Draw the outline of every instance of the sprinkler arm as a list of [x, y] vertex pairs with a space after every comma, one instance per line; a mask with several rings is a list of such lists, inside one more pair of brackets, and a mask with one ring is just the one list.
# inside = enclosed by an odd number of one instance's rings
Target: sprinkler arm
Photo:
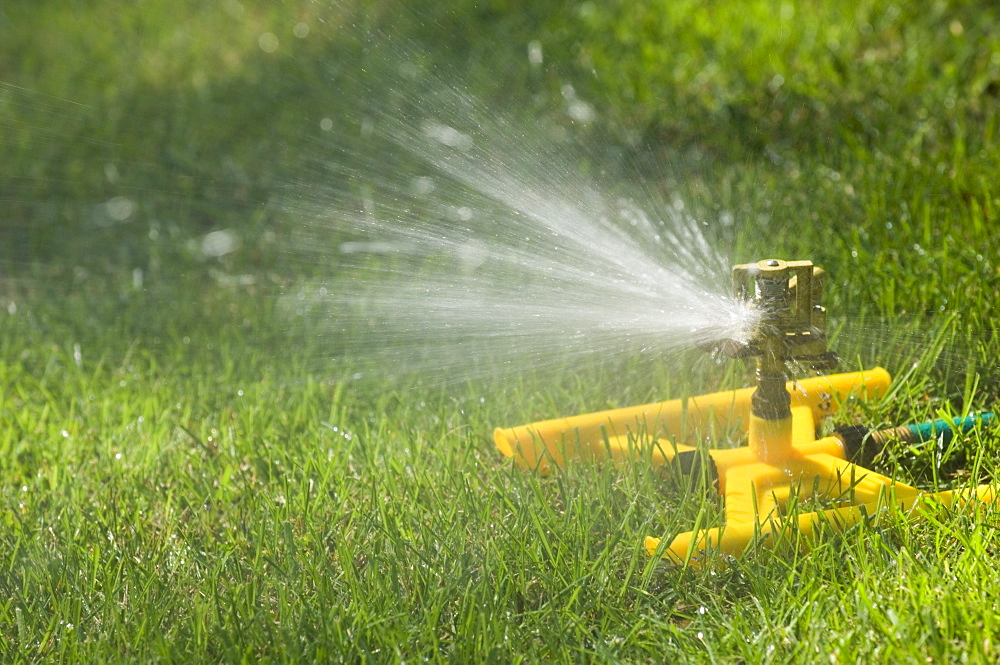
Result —
[[[569, 463], [582, 461], [597, 462], [608, 460], [644, 459], [654, 466], [668, 465], [705, 447], [699, 443], [703, 432], [729, 430], [737, 437], [747, 435], [752, 403], [752, 387], [535, 422], [520, 426], [494, 429], [494, 441], [498, 449], [522, 468], [546, 474]], [[783, 384], [794, 415], [793, 434], [796, 440], [811, 442], [816, 439], [815, 426], [822, 419], [836, 414], [840, 405], [852, 399], [872, 399], [885, 394], [892, 380], [886, 370], [877, 367], [865, 371], [813, 377]]]

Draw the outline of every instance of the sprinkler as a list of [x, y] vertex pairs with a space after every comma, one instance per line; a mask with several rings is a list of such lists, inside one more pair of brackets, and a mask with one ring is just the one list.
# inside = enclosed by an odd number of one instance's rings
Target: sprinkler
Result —
[[[934, 506], [959, 509], [998, 498], [991, 486], [927, 493], [852, 462], [891, 444], [947, 438], [993, 420], [991, 414], [872, 432], [861, 426], [844, 427], [817, 439], [817, 425], [849, 399], [873, 399], [886, 394], [892, 378], [883, 368], [789, 381], [786, 374], [789, 363], [802, 364], [818, 371], [835, 369], [839, 358], [827, 349], [826, 312], [822, 305], [823, 271], [808, 261], [767, 260], [733, 267], [734, 294], [757, 310], [759, 321], [749, 342], [728, 341], [715, 347], [726, 356], [755, 360], [755, 387], [496, 429], [493, 435], [499, 450], [522, 467], [545, 473], [575, 460], [638, 459], [690, 473], [700, 468], [712, 478], [724, 500], [725, 524], [681, 533], [669, 541], [651, 537], [644, 542], [647, 552], [678, 564], [698, 563], [713, 551], [731, 556], [792, 539], [805, 546], [825, 525], [837, 530], [892, 514], [923, 515]], [[735, 448], [703, 448], [689, 441], [698, 433], [733, 430], [746, 438], [746, 445]]]
[[751, 397], [748, 445], [760, 461], [779, 460], [788, 456], [793, 441], [791, 399], [786, 383], [786, 367], [789, 362], [797, 361], [810, 364], [815, 370], [836, 368], [838, 357], [826, 349], [826, 311], [821, 304], [823, 271], [808, 261], [787, 262], [770, 258], [754, 264], [738, 265], [733, 268], [734, 293], [739, 299], [749, 301], [761, 316], [754, 337], [745, 347], [727, 345], [722, 350], [735, 357], [756, 357], [756, 388]]

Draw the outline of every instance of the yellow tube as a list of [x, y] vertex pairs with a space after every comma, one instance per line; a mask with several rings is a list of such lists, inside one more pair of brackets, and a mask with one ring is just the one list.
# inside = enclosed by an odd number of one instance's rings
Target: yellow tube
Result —
[[[698, 396], [538, 422], [511, 428], [496, 428], [493, 440], [504, 455], [514, 458], [520, 467], [547, 471], [550, 465], [561, 466], [568, 460], [579, 459], [603, 460], [612, 457], [635, 456], [638, 452], [633, 445], [637, 439], [654, 440], [666, 434], [682, 442], [695, 432], [708, 433], [711, 427], [725, 427], [732, 423], [738, 425], [743, 433], [747, 431], [750, 409], [750, 399], [753, 387]], [[834, 412], [838, 403], [853, 395], [871, 398], [886, 391], [891, 379], [885, 369], [875, 368], [865, 371], [818, 377], [787, 383], [792, 407], [809, 406], [816, 420]], [[662, 463], [672, 458], [673, 452], [660, 447], [652, 452], [652, 463]]]
[[[762, 418], [751, 412], [749, 416], [748, 447], [760, 461], [771, 462], [786, 459], [791, 455], [793, 440], [793, 424], [791, 414], [786, 418], [775, 420]], [[815, 438], [814, 432], [810, 438]]]

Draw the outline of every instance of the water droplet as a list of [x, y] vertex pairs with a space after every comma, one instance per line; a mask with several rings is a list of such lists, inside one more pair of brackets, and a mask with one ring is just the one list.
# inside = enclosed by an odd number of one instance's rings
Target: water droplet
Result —
[[541, 42], [534, 40], [528, 43], [528, 59], [530, 64], [534, 66], [542, 65], [543, 60], [543, 54]]
[[202, 238], [201, 247], [202, 253], [207, 257], [220, 257], [235, 251], [239, 246], [239, 239], [234, 231], [227, 229], [208, 233]]
[[586, 124], [592, 121], [596, 118], [596, 113], [593, 107], [587, 102], [577, 99], [573, 99], [567, 105], [566, 113], [572, 119], [578, 122]]
[[424, 196], [434, 191], [435, 187], [434, 179], [426, 176], [422, 176], [413, 179], [411, 185], [414, 193], [419, 196]]
[[265, 32], [260, 35], [258, 39], [258, 44], [261, 50], [267, 53], [273, 53], [278, 50], [280, 43], [276, 35], [270, 32]]
[[470, 148], [472, 144], [471, 138], [454, 128], [431, 120], [423, 122], [422, 129], [425, 136], [435, 140], [444, 145], [462, 150], [466, 150]]
[[118, 222], [124, 221], [131, 217], [135, 209], [134, 203], [129, 199], [123, 196], [119, 196], [111, 199], [105, 203], [105, 209], [108, 216], [111, 220]]

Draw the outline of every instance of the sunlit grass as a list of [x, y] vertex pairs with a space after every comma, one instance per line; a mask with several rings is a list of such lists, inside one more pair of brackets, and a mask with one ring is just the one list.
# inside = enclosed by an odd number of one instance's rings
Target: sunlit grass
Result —
[[[337, 95], [365, 91], [359, 80], [337, 73], [361, 61], [357, 45], [331, 36], [343, 6], [313, 3], [77, 3], [1, 9], [0, 81], [0, 138], [0, 271], [0, 659], [4, 662], [744, 662], [995, 662], [1000, 655], [997, 513], [993, 506], [913, 524], [901, 519], [825, 537], [808, 552], [763, 553], [698, 569], [671, 569], [644, 554], [643, 537], [672, 535], [722, 516], [713, 488], [642, 465], [577, 466], [546, 478], [514, 469], [492, 446], [492, 428], [743, 385], [748, 377], [739, 364], [718, 365], [703, 355], [493, 368], [485, 355], [479, 371], [444, 382], [424, 374], [361, 371], [365, 343], [298, 314], [288, 300], [319, 273], [332, 289], [351, 273], [294, 253], [285, 241], [298, 220], [272, 201], [296, 171], [294, 150], [315, 138]], [[995, 19], [992, 8], [936, 2], [927, 12], [869, 1], [852, 12], [819, 3], [770, 3], [724, 8], [725, 21], [683, 4], [653, 3], [621, 11], [585, 2], [568, 14], [542, 4], [519, 17], [496, 8], [426, 6], [421, 17], [397, 15], [384, 3], [361, 6], [359, 28], [390, 22], [409, 35], [453, 46], [450, 69], [469, 68], [470, 92], [551, 113], [565, 103], [560, 85], [571, 79], [601, 119], [579, 136], [627, 138], [607, 149], [621, 172], [683, 194], [697, 215], [733, 214], [737, 228], [727, 249], [738, 263], [767, 256], [810, 259], [827, 269], [826, 303], [845, 370], [882, 364], [898, 379], [889, 397], [846, 407], [840, 418], [877, 427], [996, 409], [999, 397], [997, 189]], [[994, 481], [1000, 455], [995, 424], [941, 447], [931, 443], [890, 449], [873, 462], [880, 471], [929, 490]], [[563, 57], [563, 74], [530, 69], [525, 48], [541, 39], [547, 64]], [[232, 252], [214, 257], [202, 249], [206, 234], [222, 229], [239, 241]], [[474, 71], [502, 69], [511, 63], [499, 92]], [[125, 220], [108, 212], [115, 196], [134, 202]], [[752, 17], [753, 31], [729, 30], [737, 16]], [[628, 141], [638, 135], [657, 140], [650, 149]], [[660, 172], [634, 164], [672, 161]]]

